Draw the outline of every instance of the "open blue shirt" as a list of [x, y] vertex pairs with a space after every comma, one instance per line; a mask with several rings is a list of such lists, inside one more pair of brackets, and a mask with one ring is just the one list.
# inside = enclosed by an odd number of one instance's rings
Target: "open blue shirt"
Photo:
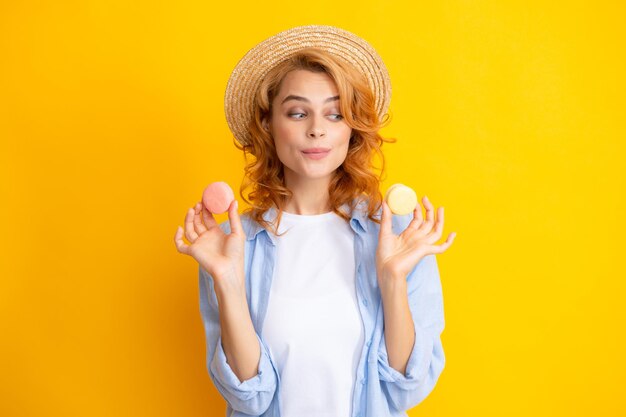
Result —
[[[445, 358], [440, 336], [444, 328], [444, 318], [442, 289], [435, 255], [426, 255], [407, 276], [409, 304], [415, 327], [415, 342], [404, 375], [389, 365], [385, 340], [382, 300], [377, 280], [375, 259], [380, 225], [367, 218], [365, 203], [360, 202], [350, 218], [350, 226], [354, 232], [357, 300], [365, 331], [365, 341], [359, 362], [353, 398], [353, 415], [348, 417], [366, 417], [407, 416], [406, 411], [423, 401], [433, 389], [444, 367]], [[212, 278], [203, 268], [199, 268], [200, 309], [205, 330], [207, 368], [212, 381], [227, 403], [227, 417], [247, 417], [251, 416], [280, 417], [280, 397], [277, 393], [281, 383], [276, 364], [260, 332], [268, 305], [276, 254], [275, 237], [247, 215], [240, 217], [246, 237], [245, 246], [245, 279], [247, 300], [252, 320], [261, 348], [258, 375], [241, 382], [228, 364], [222, 347], [218, 305]], [[401, 233], [413, 218], [412, 214], [392, 217], [392, 229], [397, 234]], [[270, 221], [276, 214], [276, 209], [269, 209], [263, 219]], [[230, 233], [230, 225], [228, 221], [219, 225], [225, 233]]]

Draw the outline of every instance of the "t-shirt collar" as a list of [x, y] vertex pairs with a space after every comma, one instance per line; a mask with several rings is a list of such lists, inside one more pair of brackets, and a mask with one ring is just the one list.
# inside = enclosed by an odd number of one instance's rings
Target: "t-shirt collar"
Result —
[[[363, 234], [368, 232], [367, 204], [365, 201], [361, 200], [356, 206], [352, 213], [349, 223], [354, 232], [358, 234]], [[264, 229], [261, 225], [252, 220], [247, 222], [247, 229], [244, 225], [244, 230], [246, 229], [247, 240], [252, 240], [256, 238], [257, 234], [263, 231], [269, 238], [273, 246], [276, 244], [275, 236]], [[263, 219], [268, 222], [272, 221], [276, 217], [277, 211], [274, 207], [270, 207], [263, 215]], [[340, 208], [346, 212], [349, 208], [348, 204], [344, 203]]]

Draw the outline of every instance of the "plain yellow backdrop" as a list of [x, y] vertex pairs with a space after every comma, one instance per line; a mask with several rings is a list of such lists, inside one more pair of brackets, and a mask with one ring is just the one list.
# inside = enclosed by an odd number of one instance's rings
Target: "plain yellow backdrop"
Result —
[[624, 227], [626, 83], [624, 6], [615, 1], [471, 1], [401, 2], [387, 1], [304, 2], [102, 1], [3, 2], [0, 8], [0, 206], [2, 244], [0, 258], [0, 416], [223, 416], [226, 406], [206, 371], [204, 334], [198, 304], [198, 266], [192, 258], [176, 253], [172, 236], [210, 181], [225, 180], [237, 190], [242, 179], [243, 157], [233, 144], [223, 113], [223, 93], [232, 68], [251, 46], [282, 30], [307, 23], [337, 25], [367, 39], [383, 57], [392, 78], [391, 123], [382, 133], [399, 141], [385, 146], [387, 172], [381, 191], [396, 182], [404, 182], [445, 210], [444, 236], [455, 230], [458, 235], [450, 250], [438, 257], [444, 294], [446, 327], [442, 335], [447, 364], [431, 396], [408, 413], [412, 416], [619, 416], [626, 414], [625, 389]]

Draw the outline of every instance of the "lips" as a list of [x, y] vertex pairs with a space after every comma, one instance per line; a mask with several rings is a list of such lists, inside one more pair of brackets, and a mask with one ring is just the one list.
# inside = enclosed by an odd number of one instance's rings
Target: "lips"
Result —
[[325, 157], [325, 156], [329, 154], [330, 150], [329, 148], [310, 148], [302, 151], [302, 152], [305, 156], [306, 157], [310, 159], [321, 159]]
[[310, 148], [302, 151], [303, 153], [308, 154], [321, 154], [329, 152], [331, 150], [328, 148]]

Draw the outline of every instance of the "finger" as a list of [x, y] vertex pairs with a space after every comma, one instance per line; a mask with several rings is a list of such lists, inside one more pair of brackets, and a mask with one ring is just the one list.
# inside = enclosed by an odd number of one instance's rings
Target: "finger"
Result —
[[218, 226], [218, 224], [213, 215], [203, 204], [202, 213], [202, 215], [203, 221], [208, 230], [214, 227]]
[[423, 219], [422, 217], [421, 206], [418, 204], [414, 210], [413, 213], [413, 218], [409, 225], [406, 229], [412, 229], [417, 230], [422, 223]]
[[202, 203], [198, 202], [194, 208], [194, 212], [193, 221], [196, 233], [200, 235], [200, 234], [204, 233], [207, 229], [203, 223], [202, 222]]
[[433, 246], [435, 253], [442, 253], [446, 251], [452, 244], [456, 236], [456, 232], [452, 232], [452, 233], [448, 235], [448, 237], [444, 243], [440, 245]]
[[231, 227], [231, 232], [239, 236], [244, 236], [244, 233], [240, 217], [238, 211], [238, 202], [235, 198], [231, 204], [228, 212], [230, 225]]
[[428, 232], [430, 231], [434, 222], [434, 213], [433, 206], [426, 196], [424, 196], [422, 201], [423, 201], [425, 209], [426, 209], [426, 214], [425, 221], [422, 223], [421, 228], [423, 228]]
[[385, 201], [383, 199], [382, 206], [382, 212], [380, 230], [379, 239], [392, 233], [392, 215], [390, 209]]
[[188, 245], [184, 242], [182, 238], [183, 236], [183, 231], [182, 227], [178, 226], [174, 239], [176, 247], [179, 253], [188, 254]]
[[198, 236], [194, 229], [193, 223], [194, 209], [190, 208], [187, 213], [185, 219], [185, 235], [188, 241], [192, 243], [196, 240]]
[[444, 207], [439, 207], [437, 213], [437, 220], [434, 227], [433, 234], [436, 238], [438, 240], [441, 236], [443, 230], [444, 218]]

